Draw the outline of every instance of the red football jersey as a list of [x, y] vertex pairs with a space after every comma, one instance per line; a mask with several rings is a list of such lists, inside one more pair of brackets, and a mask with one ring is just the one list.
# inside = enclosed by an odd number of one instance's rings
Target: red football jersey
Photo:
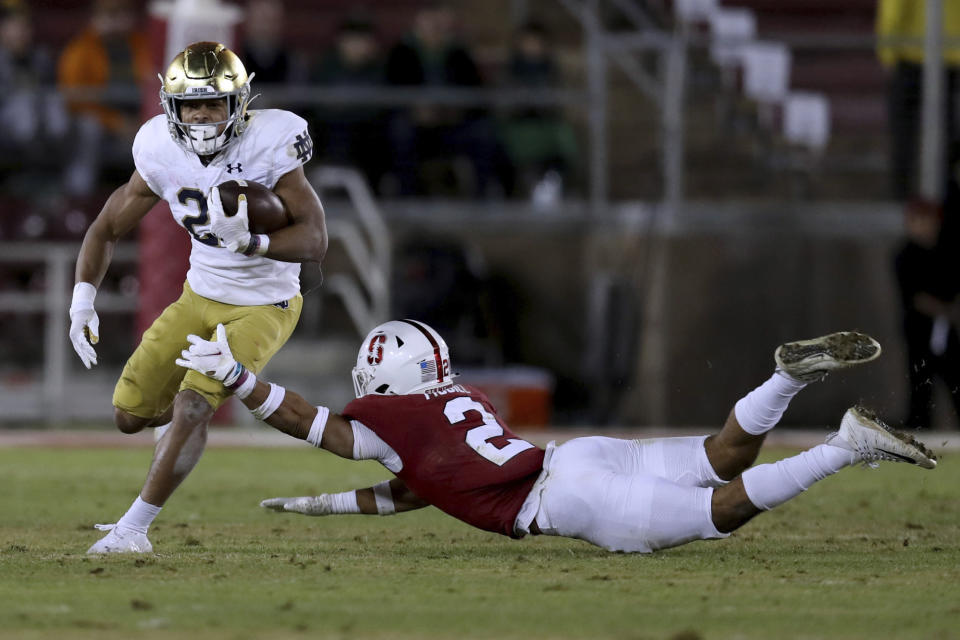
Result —
[[542, 469], [544, 450], [516, 437], [502, 421], [485, 395], [474, 387], [458, 384], [435, 391], [399, 396], [367, 395], [348, 404], [342, 413], [347, 419], [359, 421], [373, 431], [397, 453], [404, 466], [397, 475], [416, 495], [450, 515], [478, 528], [514, 537], [514, 522], [521, 507]]

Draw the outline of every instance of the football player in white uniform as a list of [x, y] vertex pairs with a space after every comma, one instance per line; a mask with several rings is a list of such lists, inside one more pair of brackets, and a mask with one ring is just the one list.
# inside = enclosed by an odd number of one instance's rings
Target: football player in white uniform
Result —
[[865, 333], [847, 332], [781, 345], [775, 353], [776, 369], [769, 379], [735, 403], [722, 429], [713, 435], [639, 439], [583, 437], [541, 448], [515, 436], [480, 389], [451, 381], [449, 348], [437, 331], [413, 319], [388, 322], [373, 329], [362, 343], [353, 375], [357, 398], [337, 414], [246, 371], [233, 356], [225, 331], [219, 328], [214, 342], [193, 335], [177, 363], [230, 385], [257, 417], [281, 431], [348, 459], [375, 459], [397, 477], [374, 485], [342, 493], [266, 499], [261, 507], [310, 515], [351, 514], [389, 515], [431, 505], [475, 527], [513, 537], [543, 534], [581, 539], [611, 551], [650, 552], [698, 540], [724, 538], [757, 515], [794, 498], [819, 481], [857, 463], [904, 462], [932, 470], [938, 464], [934, 455], [913, 437], [890, 429], [870, 412], [857, 406], [847, 411], [838, 430], [822, 444], [778, 462], [753, 466], [767, 433], [776, 426], [794, 395], [832, 371], [864, 364], [880, 356], [881, 345]]
[[[136, 169], [129, 180], [112, 194], [85, 235], [76, 266], [69, 338], [87, 369], [97, 362], [98, 320], [93, 303], [118, 239], [136, 226], [161, 198], [169, 203], [173, 217], [191, 236], [190, 266], [181, 297], [169, 306], [146, 332], [125, 367], [114, 393], [115, 423], [124, 434], [170, 424], [157, 446], [144, 486], [134, 503], [115, 525], [97, 525], [110, 532], [90, 548], [89, 553], [151, 552], [147, 529], [169, 497], [197, 463], [205, 447], [208, 421], [230, 392], [223, 384], [177, 366], [173, 361], [186, 345], [186, 334], [213, 335], [218, 324], [223, 323], [235, 349], [245, 351], [244, 363], [261, 369], [289, 338], [299, 318], [302, 300], [299, 290], [300, 262], [322, 260], [328, 245], [324, 214], [319, 198], [307, 181], [302, 166], [311, 158], [312, 146], [305, 120], [289, 112], [273, 109], [249, 111], [250, 81], [239, 57], [219, 43], [198, 42], [180, 52], [162, 77], [160, 96], [165, 113], [144, 123], [132, 147]], [[251, 235], [244, 202], [239, 203], [237, 215], [225, 217], [216, 185], [236, 178], [257, 182], [273, 190], [287, 209], [292, 224], [271, 234]]]

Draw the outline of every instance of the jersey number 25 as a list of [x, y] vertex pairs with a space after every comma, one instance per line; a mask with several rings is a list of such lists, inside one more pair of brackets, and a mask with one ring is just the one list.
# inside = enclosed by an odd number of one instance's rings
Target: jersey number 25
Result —
[[444, 405], [444, 414], [451, 424], [457, 424], [465, 420], [467, 412], [473, 410], [479, 412], [483, 420], [483, 424], [466, 431], [465, 438], [466, 443], [480, 455], [498, 466], [502, 466], [512, 458], [523, 451], [533, 448], [533, 444], [518, 438], [509, 438], [507, 445], [501, 448], [494, 445], [489, 440], [498, 436], [504, 436], [503, 429], [492, 414], [488, 412], [482, 404], [468, 397], [461, 396], [450, 400]]

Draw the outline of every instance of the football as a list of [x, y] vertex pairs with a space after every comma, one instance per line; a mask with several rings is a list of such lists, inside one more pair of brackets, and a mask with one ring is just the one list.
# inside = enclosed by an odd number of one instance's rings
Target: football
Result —
[[238, 196], [242, 194], [246, 196], [250, 232], [256, 234], [270, 233], [287, 226], [291, 223], [288, 213], [282, 201], [273, 191], [258, 183], [244, 180], [231, 180], [218, 185], [225, 216], [236, 216]]

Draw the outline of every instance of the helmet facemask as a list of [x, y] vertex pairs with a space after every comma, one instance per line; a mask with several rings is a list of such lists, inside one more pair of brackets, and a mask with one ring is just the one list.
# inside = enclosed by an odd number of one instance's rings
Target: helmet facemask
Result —
[[358, 399], [368, 394], [367, 388], [371, 381], [372, 377], [369, 371], [358, 367], [353, 367], [352, 373], [355, 395]]
[[[167, 118], [169, 131], [173, 140], [184, 149], [202, 156], [209, 156], [221, 151], [237, 140], [246, 127], [246, 114], [248, 106], [252, 99], [250, 84], [253, 74], [248, 77], [238, 57], [220, 44], [203, 42], [190, 45], [175, 59], [161, 79], [160, 100]], [[190, 123], [184, 121], [180, 110], [184, 102], [195, 100], [226, 99], [227, 119], [218, 122]]]
[[[171, 135], [175, 141], [186, 150], [201, 156], [212, 155], [224, 149], [237, 140], [245, 128], [246, 107], [250, 101], [250, 86], [247, 82], [236, 95], [213, 92], [190, 98], [167, 94], [161, 89], [160, 94]], [[227, 102], [227, 119], [221, 121], [193, 124], [183, 121], [180, 108], [184, 102], [194, 99], [216, 99], [225, 98]]]

